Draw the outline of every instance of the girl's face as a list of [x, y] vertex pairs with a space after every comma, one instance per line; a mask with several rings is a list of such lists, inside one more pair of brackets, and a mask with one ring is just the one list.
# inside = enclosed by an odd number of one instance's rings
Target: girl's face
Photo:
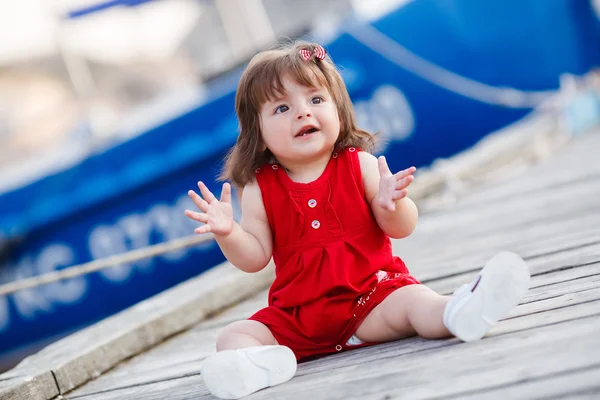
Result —
[[267, 147], [282, 164], [288, 161], [295, 162], [317, 157], [330, 153], [340, 133], [340, 123], [336, 107], [330, 94], [326, 88], [319, 86], [312, 88], [298, 84], [288, 76], [284, 76], [282, 80], [284, 95], [280, 98], [269, 101], [262, 106], [260, 111], [262, 138]]

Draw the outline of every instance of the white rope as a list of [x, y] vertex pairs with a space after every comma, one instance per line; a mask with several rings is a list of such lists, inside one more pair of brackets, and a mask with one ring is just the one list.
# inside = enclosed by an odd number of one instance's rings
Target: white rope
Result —
[[187, 236], [151, 246], [131, 251], [126, 253], [105, 258], [70, 267], [59, 271], [55, 271], [41, 275], [13, 282], [0, 286], [0, 296], [7, 295], [22, 290], [76, 277], [109, 268], [118, 266], [119, 264], [128, 263], [155, 256], [183, 248], [194, 246], [215, 239], [212, 234]]
[[420, 57], [370, 25], [366, 24], [354, 24], [345, 31], [356, 40], [395, 64], [404, 69], [443, 88], [461, 95], [484, 103], [514, 108], [534, 108], [539, 106], [557, 93], [553, 91], [532, 91], [528, 92], [512, 88], [501, 88], [485, 84], [454, 73]]

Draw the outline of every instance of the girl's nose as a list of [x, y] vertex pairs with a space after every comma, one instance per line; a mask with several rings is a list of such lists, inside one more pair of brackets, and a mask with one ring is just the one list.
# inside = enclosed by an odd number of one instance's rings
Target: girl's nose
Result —
[[311, 115], [310, 111], [308, 110], [304, 110], [306, 111], [301, 112], [297, 117], [299, 120], [303, 118], [310, 117]]

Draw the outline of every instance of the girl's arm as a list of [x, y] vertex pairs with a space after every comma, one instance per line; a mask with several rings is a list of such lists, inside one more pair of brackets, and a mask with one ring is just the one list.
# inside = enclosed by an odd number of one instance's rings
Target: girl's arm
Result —
[[244, 187], [242, 194], [242, 218], [239, 225], [235, 221], [233, 231], [228, 236], [215, 236], [220, 247], [227, 259], [235, 266], [245, 272], [257, 272], [263, 269], [270, 261], [272, 254], [272, 239], [271, 232], [263, 202], [260, 190], [255, 181]]
[[231, 190], [229, 184], [224, 184], [221, 199], [217, 200], [203, 184], [198, 183], [204, 200], [193, 191], [188, 192], [190, 196], [203, 213], [186, 210], [185, 215], [197, 221], [206, 223], [195, 230], [196, 233], [212, 232], [224, 255], [235, 266], [245, 272], [257, 272], [263, 269], [270, 261], [272, 254], [272, 238], [270, 228], [264, 207], [260, 190], [255, 182], [247, 185], [244, 189], [242, 195], [242, 219], [239, 224], [233, 220], [231, 209]]
[[377, 222], [383, 231], [389, 236], [397, 239], [409, 236], [415, 228], [418, 218], [418, 211], [415, 203], [406, 196], [408, 191], [406, 188], [413, 180], [414, 167], [392, 175], [384, 160], [380, 161], [371, 154], [366, 152], [359, 152], [359, 157], [366, 199], [370, 205]]

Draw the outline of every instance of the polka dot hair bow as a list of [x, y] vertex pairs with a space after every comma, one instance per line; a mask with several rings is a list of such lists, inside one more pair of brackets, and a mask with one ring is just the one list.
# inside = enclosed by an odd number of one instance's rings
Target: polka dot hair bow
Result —
[[299, 52], [303, 59], [308, 62], [313, 54], [316, 58], [320, 60], [324, 60], [326, 55], [326, 52], [324, 48], [317, 44], [312, 52], [308, 49], [303, 49], [299, 50]]

